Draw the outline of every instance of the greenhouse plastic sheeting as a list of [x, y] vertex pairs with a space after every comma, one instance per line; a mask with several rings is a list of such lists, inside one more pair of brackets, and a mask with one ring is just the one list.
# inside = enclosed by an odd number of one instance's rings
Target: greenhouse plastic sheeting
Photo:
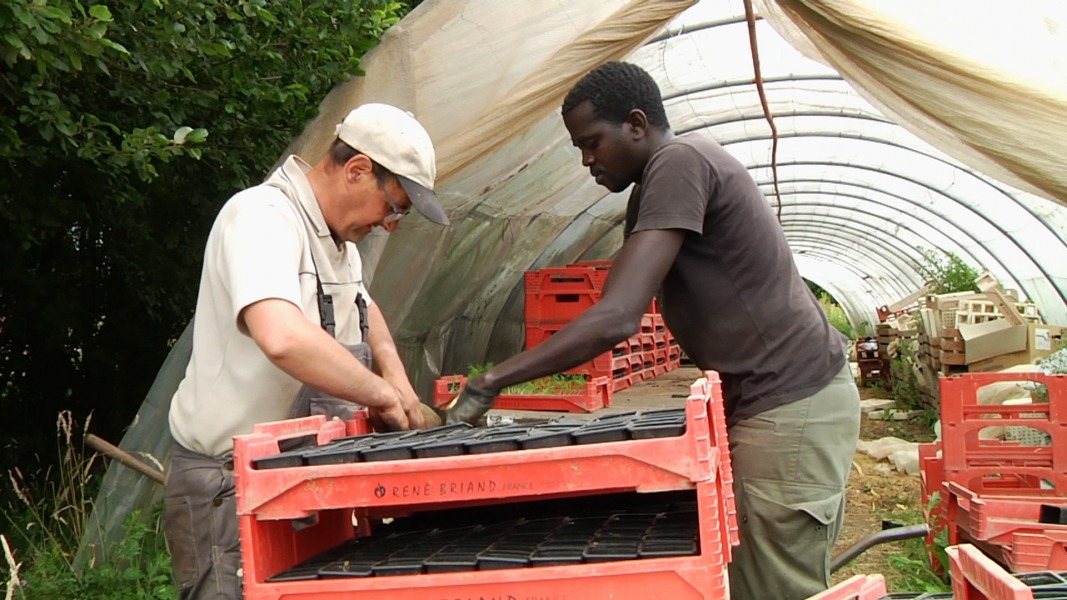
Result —
[[[368, 101], [388, 102], [412, 111], [427, 128], [438, 151], [438, 191], [453, 223], [444, 228], [412, 216], [394, 234], [373, 233], [360, 246], [372, 293], [388, 321], [417, 390], [427, 399], [437, 375], [466, 372], [470, 366], [503, 360], [523, 348], [523, 272], [614, 255], [620, 245], [626, 194], [611, 194], [594, 183], [563, 127], [559, 106], [570, 87], [595, 65], [615, 58], [639, 63], [659, 81], [674, 131], [711, 136], [748, 167], [780, 219], [802, 275], [832, 293], [855, 325], [875, 322], [875, 308], [897, 301], [923, 286], [923, 249], [950, 251], [980, 271], [987, 271], [1037, 305], [1047, 322], [1067, 325], [1067, 171], [1060, 166], [1067, 153], [1067, 9], [1059, 2], [812, 0], [757, 1], [753, 27], [771, 127], [755, 83], [749, 23], [741, 0], [668, 1], [574, 0], [427, 0], [390, 30], [362, 64], [367, 75], [337, 87], [322, 103], [320, 115], [288, 150], [314, 162], [326, 152], [336, 124], [351, 107]], [[183, 361], [167, 359], [159, 378], [173, 382], [184, 369]], [[168, 390], [154, 388], [146, 405], [169, 400]], [[137, 440], [128, 435], [122, 446], [137, 452]]]
[[897, 301], [923, 286], [923, 250], [949, 251], [1036, 303], [1049, 323], [1067, 323], [1067, 208], [1067, 173], [1055, 167], [1057, 157], [1067, 155], [1067, 56], [1057, 24], [1067, 21], [1054, 3], [942, 2], [931, 8], [916, 0], [890, 10], [874, 0], [759, 3], [755, 30], [762, 80], [777, 136], [776, 145], [754, 81], [749, 28], [742, 2], [485, 2], [426, 2], [393, 29], [365, 61], [367, 76], [335, 90], [323, 104], [323, 114], [291, 148], [312, 161], [326, 150], [334, 124], [351, 106], [368, 101], [392, 102], [411, 110], [428, 128], [438, 150], [439, 190], [453, 223], [445, 229], [417, 219], [390, 235], [375, 235], [361, 245], [375, 298], [394, 327], [394, 334], [420, 392], [439, 374], [465, 372], [469, 366], [502, 360], [523, 347], [523, 271], [590, 258], [607, 258], [618, 250], [626, 194], [608, 194], [589, 177], [562, 124], [559, 107], [566, 92], [591, 66], [617, 58], [639, 63], [659, 81], [674, 131], [712, 136], [748, 167], [780, 218], [803, 275], [829, 291], [841, 303], [854, 325], [876, 322], [876, 308]]

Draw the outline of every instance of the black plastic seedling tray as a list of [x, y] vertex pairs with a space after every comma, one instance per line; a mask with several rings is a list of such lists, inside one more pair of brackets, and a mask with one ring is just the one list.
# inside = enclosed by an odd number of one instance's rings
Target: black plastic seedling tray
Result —
[[580, 444], [619, 442], [628, 440], [680, 436], [684, 434], [686, 425], [684, 408], [607, 414], [589, 422], [565, 417], [532, 425], [515, 425], [504, 427], [473, 428], [463, 423], [416, 431], [377, 433], [341, 438], [324, 445], [292, 450], [252, 461], [255, 469], [263, 469], [430, 458], [549, 448]]
[[609, 495], [602, 498], [554, 500], [476, 509], [456, 509], [435, 513], [421, 513], [376, 526], [374, 534], [345, 542], [269, 579], [273, 582], [308, 580], [322, 578], [402, 576], [414, 574], [538, 567], [698, 554], [698, 520], [696, 512], [686, 512], [687, 502], [672, 502], [668, 504], [645, 504], [639, 495], [626, 495], [625, 501]]

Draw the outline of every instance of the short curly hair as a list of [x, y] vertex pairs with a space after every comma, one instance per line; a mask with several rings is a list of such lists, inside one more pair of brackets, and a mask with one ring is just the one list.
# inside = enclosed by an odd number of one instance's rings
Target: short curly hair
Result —
[[586, 100], [592, 103], [595, 115], [599, 118], [614, 123], [622, 123], [633, 108], [643, 110], [651, 125], [666, 129], [670, 128], [658, 86], [649, 74], [639, 66], [625, 62], [611, 61], [598, 66], [579, 80], [566, 96], [562, 106], [562, 113], [566, 113]]

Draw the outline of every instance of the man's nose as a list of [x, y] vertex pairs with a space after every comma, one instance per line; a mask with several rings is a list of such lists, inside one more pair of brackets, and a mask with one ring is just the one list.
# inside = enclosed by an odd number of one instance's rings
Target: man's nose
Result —
[[399, 225], [399, 221], [394, 221], [390, 222], [384, 222], [380, 224], [387, 232], [392, 233], [397, 229]]

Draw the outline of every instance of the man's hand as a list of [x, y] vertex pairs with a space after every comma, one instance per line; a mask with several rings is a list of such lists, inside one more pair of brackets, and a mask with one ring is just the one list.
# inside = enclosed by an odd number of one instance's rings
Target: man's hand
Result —
[[421, 402], [406, 376], [394, 376], [386, 375], [382, 377], [395, 388], [401, 400], [401, 405], [408, 419], [410, 429], [425, 429], [426, 425], [421, 406]]
[[393, 388], [392, 388], [396, 395], [396, 401], [384, 407], [368, 407], [368, 415], [374, 430], [380, 432], [408, 430], [411, 426], [407, 413], [404, 409], [401, 400], [400, 394]]
[[463, 422], [474, 425], [491, 409], [498, 393], [474, 387], [468, 382], [457, 398], [451, 403], [447, 411], [445, 420], [446, 424], [450, 424]]

